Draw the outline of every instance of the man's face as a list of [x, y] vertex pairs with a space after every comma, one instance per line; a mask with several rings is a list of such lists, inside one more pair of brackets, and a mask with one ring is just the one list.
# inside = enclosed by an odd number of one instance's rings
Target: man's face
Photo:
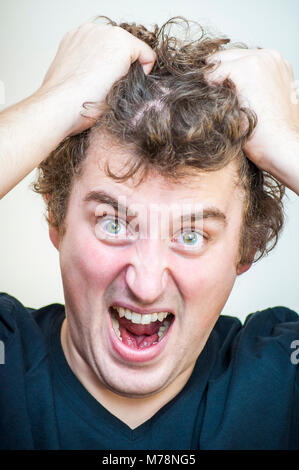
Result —
[[[243, 206], [243, 194], [235, 184], [236, 170], [233, 163], [221, 170], [189, 177], [185, 180], [172, 183], [153, 173], [138, 186], [134, 186], [132, 178], [120, 184], [105, 174], [104, 167], [107, 160], [114, 173], [120, 171], [131, 154], [97, 138], [89, 148], [82, 176], [76, 180], [71, 193], [66, 220], [66, 232], [59, 245], [60, 261], [65, 298], [68, 336], [68, 348], [74, 360], [88, 365], [92, 372], [105, 387], [122, 396], [144, 397], [157, 393], [186, 374], [190, 374], [232, 289], [236, 274]], [[163, 338], [148, 347], [133, 347], [132, 342], [119, 339], [112, 325], [111, 311], [123, 326], [115, 307], [124, 307], [141, 314], [141, 321], [154, 312], [171, 312], [169, 328]], [[198, 219], [183, 224], [180, 211], [183, 207], [202, 208]], [[115, 211], [109, 203], [110, 199], [117, 201], [120, 196], [130, 215], [118, 214], [119, 220], [114, 220]], [[163, 325], [153, 315], [145, 329], [139, 325], [142, 343], [153, 326], [151, 333], [157, 334], [155, 325]], [[161, 220], [169, 220], [172, 224], [163, 224], [170, 229], [161, 235]], [[54, 229], [50, 237], [55, 241]], [[96, 198], [95, 192], [101, 192]]]

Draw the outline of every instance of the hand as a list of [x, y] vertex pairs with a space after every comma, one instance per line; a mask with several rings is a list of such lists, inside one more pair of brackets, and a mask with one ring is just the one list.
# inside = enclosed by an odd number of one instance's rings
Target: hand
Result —
[[[40, 94], [57, 91], [58, 96], [64, 95], [68, 97], [70, 106], [66, 106], [66, 113], [72, 112], [73, 116], [71, 128], [69, 134], [79, 133], [92, 125], [92, 121], [81, 116], [83, 102], [90, 101], [99, 103], [103, 100], [114, 82], [126, 74], [131, 64], [137, 60], [141, 63], [146, 74], [150, 73], [157, 55], [147, 44], [120, 27], [107, 25], [98, 25], [91, 23], [87, 23], [74, 30], [67, 33], [62, 40], [54, 60], [50, 67], [38, 92]], [[96, 113], [91, 116], [95, 119], [99, 114], [99, 108]]]
[[[88, 23], [65, 35], [60, 45], [55, 58], [48, 71], [40, 88], [32, 95], [0, 113], [0, 199], [30, 172], [60, 144], [67, 136], [81, 132], [91, 126], [94, 121], [83, 116], [87, 112], [82, 106], [85, 102], [92, 101], [98, 104], [102, 102], [113, 83], [126, 74], [134, 61], [138, 60], [146, 74], [150, 72], [156, 58], [155, 52], [144, 42], [138, 39], [120, 27], [90, 24]], [[100, 106], [92, 108], [92, 115], [95, 119], [100, 113]], [[91, 115], [89, 108], [87, 115]]]
[[267, 171], [295, 191], [299, 193], [299, 105], [296, 97], [293, 71], [291, 66], [277, 51], [270, 49], [232, 49], [215, 53], [208, 58], [207, 62], [220, 62], [219, 66], [207, 75], [207, 80], [216, 83], [220, 83], [226, 78], [231, 79], [236, 86], [239, 99], [242, 105], [249, 107], [257, 114], [258, 123], [251, 137], [244, 146], [245, 153], [254, 163], [262, 169]]

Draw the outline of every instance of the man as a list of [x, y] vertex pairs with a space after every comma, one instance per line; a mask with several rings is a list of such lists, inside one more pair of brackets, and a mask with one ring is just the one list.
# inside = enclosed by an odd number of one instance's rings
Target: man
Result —
[[298, 314], [284, 307], [271, 308], [250, 316], [243, 326], [237, 318], [219, 316], [237, 278], [276, 241], [283, 222], [281, 201], [285, 184], [299, 195], [299, 106], [292, 100], [293, 68], [274, 50], [225, 49], [226, 39], [204, 38], [190, 44], [166, 35], [166, 27], [149, 32], [141, 26], [111, 23], [107, 25], [86, 24], [65, 36], [39, 91], [1, 114], [1, 193], [2, 197], [38, 164], [40, 171], [35, 187], [47, 203], [50, 239], [59, 252], [66, 307], [56, 304], [33, 311], [5, 293], [0, 296], [1, 339], [5, 345], [6, 362], [1, 367], [1, 448], [11, 449], [298, 449], [298, 372], [291, 348], [299, 338]]

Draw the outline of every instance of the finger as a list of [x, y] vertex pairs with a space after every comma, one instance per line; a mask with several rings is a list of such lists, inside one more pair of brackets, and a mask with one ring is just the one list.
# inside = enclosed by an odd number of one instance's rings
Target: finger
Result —
[[229, 61], [222, 63], [215, 70], [209, 71], [206, 72], [205, 77], [208, 83], [212, 84], [218, 84], [222, 83], [225, 79], [230, 78], [230, 76], [232, 69], [232, 62], [234, 61]]
[[236, 48], [234, 49], [224, 50], [216, 52], [217, 53], [212, 54], [206, 58], [206, 63], [223, 62], [241, 59], [242, 58], [256, 54], [259, 49], [244, 49]]
[[136, 39], [136, 45], [131, 56], [131, 61], [132, 63], [137, 60], [139, 61], [143, 68], [145, 74], [149, 74], [153, 67], [154, 63], [156, 59], [156, 54], [152, 48], [147, 44], [143, 41], [140, 40], [136, 38], [133, 39]]

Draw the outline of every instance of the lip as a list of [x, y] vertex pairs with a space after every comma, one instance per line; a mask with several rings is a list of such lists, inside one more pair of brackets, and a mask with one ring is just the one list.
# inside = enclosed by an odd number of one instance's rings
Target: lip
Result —
[[[107, 311], [109, 329], [108, 327], [110, 341], [114, 350], [121, 358], [127, 362], [140, 363], [151, 361], [161, 354], [165, 347], [168, 341], [173, 325], [174, 321], [173, 320], [167, 332], [163, 338], [156, 344], [144, 349], [140, 350], [134, 349], [122, 343], [115, 333], [112, 324], [111, 317], [109, 311]], [[123, 307], [126, 308], [131, 308], [129, 307]], [[123, 306], [118, 304], [116, 305]]]

